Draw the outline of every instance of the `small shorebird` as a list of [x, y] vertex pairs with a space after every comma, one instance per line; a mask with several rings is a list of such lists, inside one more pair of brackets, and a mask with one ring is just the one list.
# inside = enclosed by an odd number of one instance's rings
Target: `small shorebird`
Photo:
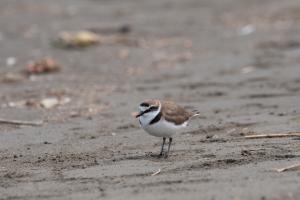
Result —
[[161, 151], [159, 157], [163, 155], [166, 138], [169, 138], [169, 142], [168, 149], [164, 157], [168, 157], [172, 141], [173, 135], [177, 133], [180, 130], [184, 128], [188, 125], [188, 121], [193, 117], [198, 115], [198, 113], [188, 111], [182, 107], [170, 101], [150, 100], [146, 100], [139, 105], [139, 113], [135, 114], [135, 117], [138, 118], [141, 126], [145, 131], [151, 135], [158, 137], [163, 137], [163, 142], [161, 147]]

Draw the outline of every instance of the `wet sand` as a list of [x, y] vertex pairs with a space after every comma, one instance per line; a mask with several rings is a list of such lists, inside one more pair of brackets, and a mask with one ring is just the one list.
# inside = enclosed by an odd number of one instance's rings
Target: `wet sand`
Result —
[[[1, 106], [0, 118], [13, 120], [44, 121], [42, 126], [13, 125], [0, 123], [0, 199], [188, 199], [300, 199], [300, 170], [280, 172], [273, 170], [300, 162], [300, 139], [294, 137], [255, 139], [245, 139], [245, 135], [296, 132], [300, 130], [300, 33], [300, 4], [297, 0], [282, 1], [212, 0], [139, 1], [69, 0], [65, 1], [1, 0], [0, 5], [0, 92]], [[155, 98], [171, 100], [181, 105], [197, 108], [202, 115], [192, 121], [188, 130], [175, 138], [169, 159], [160, 159], [153, 156], [159, 152], [161, 139], [147, 135], [131, 115], [144, 98]], [[82, 49], [60, 49], [50, 44], [60, 31], [74, 31], [90, 29], [104, 35], [121, 35], [125, 41], [108, 44], [100, 44]], [[62, 70], [52, 74], [24, 76], [22, 72], [27, 62], [49, 55], [62, 65]], [[47, 97], [69, 98], [70, 102], [48, 109], [39, 106], [35, 103]], [[7, 57], [17, 57], [16, 66], [6, 66]], [[129, 26], [129, 34], [117, 33], [118, 27]], [[11, 80], [6, 77], [8, 73], [21, 78]], [[160, 169], [160, 174], [152, 175]]]

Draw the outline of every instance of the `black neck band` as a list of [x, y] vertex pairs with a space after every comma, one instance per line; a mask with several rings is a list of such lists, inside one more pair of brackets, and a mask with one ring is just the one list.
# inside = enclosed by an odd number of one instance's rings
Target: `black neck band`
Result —
[[163, 113], [159, 112], [154, 119], [153, 118], [149, 124], [150, 124], [150, 125], [155, 123], [159, 121], [161, 119], [162, 115], [162, 114]]

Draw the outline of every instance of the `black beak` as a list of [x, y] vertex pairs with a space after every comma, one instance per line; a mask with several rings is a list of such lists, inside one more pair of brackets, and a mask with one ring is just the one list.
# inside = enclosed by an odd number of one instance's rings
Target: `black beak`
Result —
[[147, 110], [143, 111], [141, 111], [136, 115], [136, 119], [137, 118], [143, 115], [146, 111]]

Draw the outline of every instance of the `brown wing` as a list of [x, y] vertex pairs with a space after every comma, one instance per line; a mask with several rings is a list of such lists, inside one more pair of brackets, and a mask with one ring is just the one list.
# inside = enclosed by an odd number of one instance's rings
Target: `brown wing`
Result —
[[162, 112], [165, 119], [165, 120], [173, 123], [177, 125], [183, 124], [186, 121], [195, 114], [186, 110], [173, 102], [167, 101], [163, 101], [162, 104]]

